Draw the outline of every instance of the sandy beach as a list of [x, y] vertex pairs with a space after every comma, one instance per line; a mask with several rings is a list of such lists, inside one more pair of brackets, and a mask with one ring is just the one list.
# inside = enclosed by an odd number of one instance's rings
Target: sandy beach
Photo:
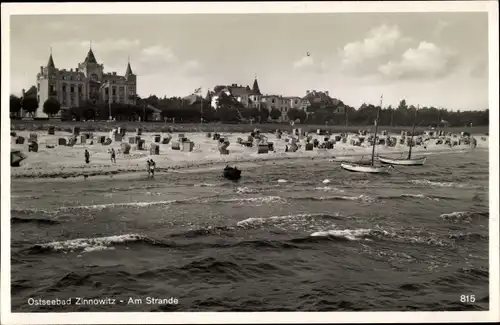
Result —
[[[359, 146], [352, 146], [349, 140], [357, 135], [349, 134], [346, 143], [336, 142], [333, 149], [323, 149], [315, 148], [310, 151], [305, 151], [305, 138], [298, 140], [300, 147], [296, 152], [285, 152], [285, 148], [292, 135], [285, 132], [279, 140], [273, 133], [263, 133], [269, 142], [273, 142], [275, 150], [261, 154], [257, 153], [257, 146], [247, 147], [237, 143], [238, 138], [247, 139], [249, 133], [220, 133], [221, 137], [226, 139], [230, 142], [228, 155], [221, 155], [218, 149], [218, 141], [208, 137], [206, 133], [183, 133], [185, 137], [194, 143], [194, 149], [190, 152], [172, 149], [172, 143], [178, 139], [179, 133], [144, 133], [140, 136], [145, 141], [144, 150], [134, 150], [133, 144], [129, 154], [122, 154], [121, 149], [122, 143], [128, 143], [128, 138], [135, 136], [135, 132], [128, 132], [121, 141], [114, 141], [109, 145], [80, 143], [80, 135], [75, 145], [71, 146], [58, 145], [58, 138], [69, 138], [71, 133], [57, 130], [54, 135], [49, 135], [47, 131], [37, 131], [39, 148], [37, 152], [28, 152], [28, 140], [23, 144], [15, 144], [16, 137], [11, 136], [11, 147], [21, 151], [28, 156], [19, 167], [11, 168], [11, 175], [15, 178], [47, 178], [110, 175], [146, 171], [146, 160], [153, 158], [156, 163], [158, 173], [189, 168], [216, 168], [220, 165], [237, 163], [241, 167], [251, 164], [277, 163], [291, 159], [304, 159], [357, 160], [370, 158], [372, 147], [366, 142]], [[427, 146], [417, 146], [413, 148], [414, 155], [430, 155], [436, 153], [454, 152], [472, 149], [470, 145], [459, 145], [452, 147], [442, 144], [437, 145], [435, 139], [431, 139], [426, 142]], [[398, 143], [393, 147], [378, 145], [376, 150], [377, 154], [399, 156], [408, 150], [407, 144], [399, 144], [400, 135], [390, 135], [398, 138]], [[167, 144], [159, 144], [159, 155], [150, 155], [150, 146], [154, 142], [154, 134], [161, 134], [161, 139], [171, 136], [172, 140]], [[476, 135], [477, 143], [475, 150], [488, 149], [488, 136]], [[115, 163], [111, 162], [109, 152], [113, 147], [117, 153]], [[23, 136], [27, 140], [33, 131], [16, 132], [17, 136]], [[83, 157], [86, 148], [90, 154], [90, 163], [86, 164]], [[318, 139], [321, 144], [325, 136], [311, 134], [313, 139]], [[93, 136], [109, 136], [109, 132], [94, 132]]]

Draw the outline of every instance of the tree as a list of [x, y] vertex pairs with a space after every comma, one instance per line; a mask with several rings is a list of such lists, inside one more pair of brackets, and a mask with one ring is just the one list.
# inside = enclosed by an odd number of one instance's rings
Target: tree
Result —
[[57, 99], [52, 98], [48, 98], [43, 105], [43, 112], [49, 116], [53, 116], [57, 114], [60, 110], [61, 109], [61, 105]]
[[21, 101], [22, 105], [22, 109], [33, 117], [34, 117], [34, 114], [38, 108], [38, 101], [36, 97], [28, 96], [30, 97], [24, 97]]
[[299, 119], [301, 123], [305, 122], [307, 115], [305, 111], [294, 108], [291, 108], [288, 112], [288, 117], [291, 121], [295, 121], [298, 119]]
[[19, 115], [22, 106], [21, 104], [21, 100], [20, 98], [16, 96], [11, 94], [10, 97], [10, 113], [12, 113], [15, 115]]
[[281, 117], [281, 113], [278, 109], [274, 108], [273, 107], [270, 113], [270, 116], [272, 120], [277, 120]]
[[269, 117], [270, 113], [266, 106], [264, 105], [263, 104], [259, 110], [259, 119], [260, 123], [263, 123], [267, 121]]
[[406, 110], [408, 107], [406, 103], [406, 100], [404, 99], [400, 101], [398, 108], [398, 110]]

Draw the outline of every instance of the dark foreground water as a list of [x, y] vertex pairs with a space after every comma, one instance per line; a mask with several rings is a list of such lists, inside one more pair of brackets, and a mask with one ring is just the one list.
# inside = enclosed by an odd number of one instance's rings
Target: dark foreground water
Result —
[[[425, 167], [400, 167], [389, 176], [357, 174], [341, 170], [338, 163], [313, 161], [273, 164], [245, 169], [243, 179], [237, 184], [221, 179], [219, 170], [157, 175], [155, 181], [138, 174], [129, 178], [50, 181], [12, 180], [12, 312], [50, 311], [320, 311], [485, 310], [489, 309], [488, 234], [488, 158], [486, 150], [466, 153], [431, 156]], [[72, 305], [39, 306], [40, 300], [66, 300], [71, 298]], [[461, 295], [474, 295], [475, 302], [461, 302]], [[98, 300], [83, 304], [79, 297]], [[165, 299], [153, 302], [150, 298]]]

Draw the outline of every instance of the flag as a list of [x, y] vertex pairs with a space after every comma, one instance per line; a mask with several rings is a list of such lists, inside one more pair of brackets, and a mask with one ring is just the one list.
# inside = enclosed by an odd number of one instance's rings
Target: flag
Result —
[[109, 85], [109, 81], [108, 81], [104, 83], [100, 86], [99, 90], [107, 88], [109, 88], [110, 84]]
[[200, 94], [202, 90], [202, 88], [200, 87], [194, 90], [194, 94]]

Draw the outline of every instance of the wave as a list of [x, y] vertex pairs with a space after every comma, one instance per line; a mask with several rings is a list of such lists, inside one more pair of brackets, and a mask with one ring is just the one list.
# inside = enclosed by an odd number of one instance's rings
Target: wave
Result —
[[322, 191], [330, 191], [341, 192], [345, 192], [343, 191], [345, 190], [341, 189], [335, 187], [325, 186], [323, 187], [316, 187], [315, 190]]
[[256, 189], [254, 189], [247, 187], [239, 187], [236, 189], [236, 193], [239, 194], [252, 194], [260, 192]]
[[414, 236], [406, 234], [400, 234], [396, 232], [392, 232], [378, 228], [374, 229], [368, 228], [361, 228], [359, 229], [335, 229], [315, 232], [310, 234], [310, 238], [346, 240], [348, 241], [369, 240], [367, 241], [376, 240], [388, 240], [405, 243], [414, 244], [419, 244], [442, 247], [447, 246], [451, 246], [454, 244], [443, 239], [438, 238], [431, 235], [427, 237], [423, 236]]
[[445, 188], [454, 187], [461, 188], [466, 187], [470, 187], [470, 185], [469, 184], [461, 183], [450, 182], [442, 181], [443, 182], [436, 181], [432, 181], [424, 179], [425, 180], [411, 180], [408, 182], [418, 185], [430, 186], [439, 187], [447, 187]]
[[314, 237], [332, 237], [341, 239], [352, 240], [368, 239], [370, 240], [374, 238], [383, 236], [388, 237], [393, 237], [392, 234], [384, 230], [362, 229], [349, 229], [339, 230], [335, 229], [333, 230], [321, 231], [313, 233], [309, 236]]
[[[267, 203], [282, 203], [286, 202], [286, 199], [279, 196], [264, 196], [264, 197], [242, 198], [221, 199], [217, 199], [214, 203], [249, 203], [247, 202], [264, 204]], [[213, 201], [211, 201], [205, 200], [204, 203], [213, 203]]]
[[223, 183], [216, 183], [218, 184], [210, 183], [201, 183], [199, 184], [194, 184], [194, 187], [215, 187], [223, 185]]
[[137, 234], [126, 234], [122, 235], [118, 235], [94, 238], [81, 238], [62, 241], [58, 241], [42, 244], [37, 244], [29, 248], [30, 252], [45, 252], [49, 251], [58, 252], [63, 252], [81, 250], [85, 252], [89, 252], [99, 250], [105, 250], [116, 244], [123, 244], [129, 242], [133, 242], [146, 240], [146, 238]]
[[457, 241], [470, 241], [474, 242], [479, 241], [488, 241], [489, 237], [490, 236], [480, 234], [478, 233], [464, 233], [460, 232], [458, 233], [451, 234], [450, 233], [449, 238], [454, 240]]
[[277, 182], [280, 183], [287, 183], [288, 181], [289, 180], [282, 179], [278, 179]]
[[125, 207], [138, 208], [151, 206], [158, 205], [166, 205], [187, 203], [196, 200], [197, 198], [192, 199], [184, 200], [167, 200], [157, 201], [135, 202], [112, 203], [100, 204], [85, 205], [75, 206], [70, 206], [60, 207], [52, 210], [46, 209], [33, 208], [17, 209], [11, 209], [11, 212], [16, 213], [22, 213], [24, 214], [41, 212], [47, 214], [70, 211], [75, 210], [102, 210], [112, 208], [121, 207]]
[[269, 275], [269, 272], [280, 275], [287, 276], [293, 275], [293, 272], [285, 268], [282, 268], [272, 263], [258, 262], [250, 259], [243, 262], [230, 258], [203, 257], [190, 261], [183, 265], [179, 266], [168, 266], [142, 272], [136, 275], [140, 278], [154, 278], [156, 279], [164, 277], [170, 279], [191, 277], [194, 276], [202, 276], [206, 280], [208, 276], [209, 281], [223, 279], [226, 283], [227, 281], [236, 282], [245, 281], [256, 276], [262, 276]]
[[220, 235], [223, 233], [227, 234], [235, 230], [235, 227], [225, 226], [209, 226], [207, 227], [206, 227], [195, 229], [184, 231], [180, 233], [171, 234], [170, 237], [175, 237], [194, 238], [203, 236], [216, 235]]
[[298, 200], [302, 200], [323, 201], [332, 201], [339, 200], [356, 201], [360, 201], [366, 203], [372, 203], [376, 201], [376, 200], [377, 199], [370, 196], [364, 195], [360, 195], [358, 196], [335, 196], [313, 197], [297, 197], [293, 199]]
[[443, 276], [431, 282], [434, 285], [442, 285], [448, 287], [451, 285], [463, 287], [464, 283], [465, 284], [477, 285], [483, 283], [488, 283], [489, 277], [489, 272], [487, 268], [479, 267], [481, 268], [460, 268], [453, 272], [451, 275]]
[[[205, 204], [210, 203], [255, 203], [259, 204], [274, 203], [282, 203], [286, 202], [286, 199], [278, 196], [270, 196], [246, 198], [217, 199], [217, 195], [210, 198], [201, 198], [197, 197], [181, 200], [168, 200], [156, 201], [134, 202], [113, 203], [97, 204], [74, 206], [68, 206], [51, 209], [30, 208], [16, 209], [11, 209], [11, 213], [26, 214], [40, 213], [49, 214], [56, 214], [60, 212], [66, 212], [76, 210], [89, 210], [98, 211], [106, 209], [127, 207], [130, 208], [140, 208], [161, 205], [186, 204], [193, 203], [201, 203]], [[158, 195], [158, 193], [154, 194], [149, 195]]]
[[340, 214], [298, 214], [296, 215], [274, 216], [270, 217], [262, 218], [257, 217], [249, 218], [239, 221], [237, 224], [238, 227], [244, 227], [260, 225], [265, 224], [292, 220], [297, 219], [316, 219], [320, 218], [327, 219], [340, 219]]
[[59, 224], [59, 221], [54, 220], [50, 219], [36, 218], [27, 218], [11, 217], [11, 223], [14, 224], [28, 223], [45, 224], [50, 225]]
[[11, 199], [22, 199], [27, 200], [25, 199], [35, 200], [40, 198], [39, 196], [27, 195], [10, 195]]
[[440, 217], [441, 218], [445, 220], [456, 222], [464, 221], [468, 222], [472, 220], [474, 218], [487, 218], [489, 217], [489, 213], [485, 212], [478, 212], [458, 211], [460, 212], [456, 212], [441, 214]]
[[393, 200], [404, 199], [423, 199], [436, 201], [445, 200], [457, 200], [456, 198], [444, 196], [429, 195], [425, 195], [420, 193], [403, 193], [403, 194], [392, 196], [391, 195], [387, 196], [379, 196], [376, 198], [383, 200], [388, 200], [395, 199]]

